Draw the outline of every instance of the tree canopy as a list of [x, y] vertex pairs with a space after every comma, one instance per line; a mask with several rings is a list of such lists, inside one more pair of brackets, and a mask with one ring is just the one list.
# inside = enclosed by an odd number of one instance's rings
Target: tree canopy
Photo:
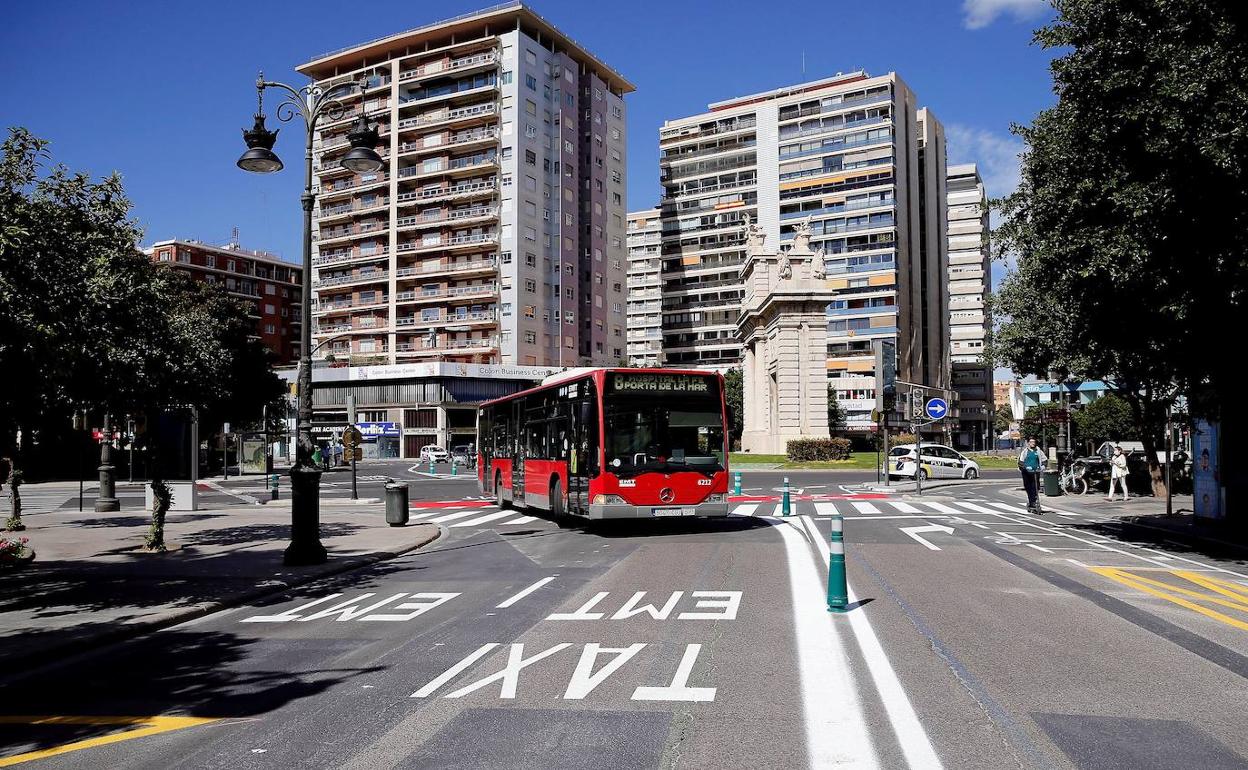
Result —
[[0, 444], [12, 445], [18, 427], [29, 433], [67, 424], [77, 408], [119, 416], [192, 406], [215, 419], [258, 420], [262, 406], [279, 398], [284, 388], [271, 370], [271, 355], [256, 337], [248, 307], [215, 285], [197, 282], [169, 266], [156, 265], [136, 247], [142, 233], [130, 215], [131, 205], [116, 174], [97, 182], [59, 166], [49, 167], [47, 143], [20, 129], [11, 129], [0, 154], [0, 369], [7, 375], [0, 379]]

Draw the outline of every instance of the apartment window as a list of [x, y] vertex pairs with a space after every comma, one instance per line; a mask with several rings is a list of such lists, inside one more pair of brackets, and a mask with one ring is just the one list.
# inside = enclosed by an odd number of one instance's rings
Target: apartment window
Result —
[[621, 183], [622, 179], [621, 171], [616, 170], [611, 170], [611, 179], [613, 183]]
[[537, 127], [530, 123], [526, 123], [525, 130], [525, 134], [527, 138], [535, 138], [537, 135]]
[[535, 102], [526, 98], [525, 103], [525, 113], [531, 116], [536, 116], [537, 112], [537, 106]]
[[532, 331], [526, 331], [524, 335], [525, 342], [528, 344], [536, 344], [536, 332]]
[[536, 314], [536, 306], [532, 305], [525, 305], [523, 311], [525, 318], [535, 318]]
[[529, 150], [525, 149], [525, 161], [527, 165], [534, 166], [536, 165], [536, 154], [533, 150]]
[[214, 255], [208, 254], [210, 255], [205, 255], [205, 266], [211, 268], [216, 268], [216, 260]]
[[509, 160], [513, 155], [513, 149], [510, 147], [504, 147], [502, 150], [501, 156], [503, 160]]
[[181, 263], [190, 263], [191, 261], [189, 252], [183, 250], [179, 250], [177, 254], [177, 261]]
[[529, 49], [525, 49], [525, 60], [529, 65], [536, 66], [537, 62], [537, 58], [535, 53]]
[[617, 128], [611, 128], [610, 130], [611, 138], [614, 140], [619, 140], [621, 137], [621, 131]]
[[264, 332], [267, 334], [273, 334], [276, 332], [276, 328], [274, 324], [269, 323], [264, 325]]
[[526, 226], [524, 229], [524, 236], [526, 240], [532, 241], [536, 241], [536, 230], [532, 227]]
[[512, 303], [502, 303], [502, 316], [510, 316], [512, 313]]
[[274, 305], [265, 303], [264, 307], [264, 311], [266, 315], [271, 315], [275, 314], [276, 310]]
[[536, 267], [536, 255], [532, 253], [526, 252], [525, 257], [526, 266], [531, 267]]
[[513, 182], [513, 178], [511, 174], [507, 174], [502, 176], [501, 185], [503, 187], [510, 187]]
[[618, 119], [622, 119], [623, 115], [623, 111], [621, 106], [617, 105], [612, 105], [611, 110], [612, 116]]
[[500, 81], [504, 85], [510, 84], [513, 80], [514, 73], [511, 71], [502, 71]]
[[537, 80], [534, 76], [530, 75], [526, 75], [525, 78], [526, 86], [531, 90], [536, 91], [537, 85]]
[[500, 253], [500, 259], [501, 263], [506, 264], [510, 264], [512, 260], [512, 254], [510, 251], [506, 251]]
[[160, 261], [171, 261], [171, 254], [170, 250], [161, 250], [158, 254]]
[[276, 291], [276, 287], [271, 284], [265, 284], [265, 293], [269, 295], [275, 295]]
[[524, 186], [526, 191], [536, 192], [537, 188], [537, 180], [535, 177], [526, 175], [525, 180]]
[[598, 88], [593, 88], [593, 96], [596, 101], [600, 101], [602, 98], [602, 91]]
[[564, 290], [564, 294], [566, 299], [573, 299], [575, 298], [573, 289], [567, 286]]
[[534, 203], [530, 201], [524, 201], [524, 211], [527, 216], [532, 217], [536, 217], [536, 207]]
[[535, 280], [531, 279], [525, 279], [525, 288], [526, 292], [532, 293], [536, 293], [536, 284]]
[[569, 141], [565, 140], [564, 143], [564, 149], [567, 154], [574, 154], [574, 148], [573, 144]]

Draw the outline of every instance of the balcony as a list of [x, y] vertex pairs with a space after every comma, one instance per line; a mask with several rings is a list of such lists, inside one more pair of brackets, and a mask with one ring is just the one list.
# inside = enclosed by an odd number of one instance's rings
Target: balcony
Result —
[[497, 268], [497, 262], [493, 259], [478, 261], [454, 263], [435, 262], [401, 268], [395, 271], [396, 278], [401, 280], [406, 278], [419, 277], [441, 274], [464, 274], [477, 272], [494, 273]]
[[397, 202], [401, 205], [413, 202], [421, 203], [438, 201], [444, 199], [451, 200], [478, 197], [487, 194], [492, 194], [497, 188], [497, 178], [492, 178], [485, 180], [478, 180], [402, 193], [397, 196]]
[[313, 303], [313, 314], [320, 314], [368, 308], [378, 308], [387, 306], [389, 299], [386, 295], [370, 300], [342, 300]]
[[672, 153], [661, 156], [659, 162], [661, 166], [684, 162], [693, 159], [737, 150], [750, 149], [756, 147], [756, 140], [747, 140], [730, 144], [722, 145], [689, 152]]
[[401, 143], [398, 148], [399, 155], [405, 154], [436, 151], [443, 150], [449, 147], [461, 147], [474, 144], [495, 141], [499, 136], [499, 130], [495, 127], [474, 130], [451, 136], [446, 142], [441, 141], [442, 135], [437, 133], [438, 142], [421, 141]]
[[427, 346], [426, 341], [416, 342], [402, 342], [396, 343], [395, 349], [397, 353], [404, 353], [418, 355], [435, 355], [453, 352], [485, 352], [497, 349], [498, 345], [498, 337], [489, 337], [475, 340], [460, 340], [440, 342], [433, 346]]
[[401, 72], [399, 76], [400, 82], [424, 79], [452, 73], [462, 73], [478, 67], [494, 65], [499, 59], [497, 51], [489, 51], [450, 61], [440, 60], [421, 65], [413, 69]]
[[388, 270], [374, 270], [350, 275], [314, 280], [313, 287], [319, 288], [364, 283], [373, 283], [388, 280], [389, 274]]
[[314, 234], [314, 239], [323, 245], [333, 241], [375, 235], [386, 230], [389, 224], [382, 222], [372, 222], [331, 229], [323, 229], [318, 233]]
[[419, 228], [449, 222], [465, 223], [470, 221], [496, 217], [499, 209], [494, 206], [480, 206], [467, 209], [451, 210], [440, 210], [431, 214], [425, 214], [398, 218], [395, 226], [400, 229], [409, 228]]
[[366, 317], [364, 318], [355, 318], [350, 321], [331, 322], [324, 324], [319, 324], [312, 332], [314, 336], [320, 337], [335, 334], [356, 332], [369, 333], [383, 333], [389, 331], [389, 325], [386, 318], [379, 318]]
[[312, 259], [312, 266], [323, 266], [358, 261], [385, 259], [389, 256], [388, 250], [383, 248], [369, 253], [358, 252], [346, 250], [324, 253]]
[[396, 330], [449, 325], [492, 325], [496, 323], [498, 317], [494, 311], [484, 311], [462, 314], [442, 313], [438, 315], [428, 316], [423, 314], [419, 316], [415, 315], [397, 318], [395, 325]]
[[352, 190], [362, 190], [380, 186], [387, 183], [389, 179], [389, 173], [382, 172], [371, 175], [371, 179], [358, 179], [344, 180], [328, 185], [321, 186], [320, 195], [322, 201], [327, 198], [345, 193]]
[[496, 78], [489, 79], [483, 82], [445, 90], [435, 91], [424, 90], [404, 96], [400, 96], [399, 104], [401, 109], [409, 106], [422, 105], [428, 105], [439, 101], [467, 97], [480, 96], [498, 91], [499, 85]]
[[420, 253], [445, 249], [455, 249], [497, 243], [498, 233], [483, 233], [481, 234], [452, 236], [448, 238], [444, 237], [437, 240], [428, 239], [419, 241], [413, 241], [399, 244], [396, 250], [400, 253], [409, 252]]
[[324, 225], [326, 221], [348, 216], [357, 212], [365, 212], [379, 210], [389, 205], [390, 199], [386, 197], [379, 197], [368, 203], [358, 200], [353, 203], [342, 204], [331, 207], [322, 207], [316, 214], [318, 225]]
[[387, 98], [385, 101], [370, 108], [366, 109], [362, 106], [347, 110], [337, 117], [327, 111], [323, 116], [327, 119], [318, 126], [318, 130], [325, 131], [337, 126], [345, 125], [355, 120], [362, 115], [372, 117], [389, 111], [391, 104]]
[[419, 302], [452, 299], [486, 298], [497, 296], [499, 288], [495, 283], [477, 285], [429, 289], [418, 291], [413, 290], [397, 292], [394, 299], [399, 303], [412, 302]]
[[400, 120], [397, 125], [398, 130], [407, 130], [445, 123], [466, 122], [481, 118], [494, 116], [498, 111], [498, 106], [494, 101], [485, 103], [450, 109], [442, 109]]
[[497, 166], [497, 156], [492, 153], [458, 158], [443, 159], [436, 163], [427, 162], [417, 166], [412, 166], [400, 169], [398, 175], [400, 179], [419, 178], [430, 176], [470, 172]]
[[687, 127], [668, 129], [661, 131], [660, 143], [671, 145], [684, 141], [694, 141], [714, 136], [755, 128], [756, 124], [756, 119], [752, 117], [746, 117], [731, 123], [726, 123], [702, 130], [698, 127]]
[[815, 217], [840, 213], [850, 211], [883, 207], [892, 207], [896, 200], [890, 197], [885, 199], [877, 200], [860, 201], [851, 203], [836, 204], [817, 209], [780, 213], [780, 220], [784, 221], [792, 219], [803, 219], [807, 217]]

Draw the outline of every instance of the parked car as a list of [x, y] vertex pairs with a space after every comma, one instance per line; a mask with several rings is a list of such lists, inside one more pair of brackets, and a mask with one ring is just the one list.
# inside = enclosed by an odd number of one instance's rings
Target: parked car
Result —
[[[941, 445], [923, 443], [922, 448], [922, 468], [918, 469], [919, 477], [924, 480], [931, 478], [952, 478], [975, 479], [980, 476], [980, 468], [977, 463], [951, 448]], [[914, 478], [917, 466], [915, 462], [916, 448], [915, 444], [905, 444], [891, 448], [886, 463], [886, 471], [889, 478]]]
[[422, 461], [446, 462], [449, 458], [449, 454], [444, 448], [434, 445], [428, 445], [421, 448], [420, 457]]
[[453, 461], [468, 466], [474, 466], [476, 462], [476, 454], [474, 449], [471, 445], [463, 444], [452, 447], [450, 455]]

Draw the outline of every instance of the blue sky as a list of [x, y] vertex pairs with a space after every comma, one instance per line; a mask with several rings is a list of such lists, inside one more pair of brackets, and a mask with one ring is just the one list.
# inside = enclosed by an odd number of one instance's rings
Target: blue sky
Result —
[[[276, 148], [288, 165], [283, 174], [262, 176], [243, 173], [233, 165], [243, 148], [240, 129], [251, 121], [256, 73], [302, 85], [294, 67], [317, 54], [484, 7], [488, 1], [334, 3], [318, 0], [296, 3], [137, 1], [113, 3], [47, 1], [10, 6], [0, 37], [0, 60], [9, 76], [0, 81], [0, 126], [24, 125], [51, 142], [55, 161], [98, 175], [120, 171], [148, 241], [174, 236], [224, 244], [237, 225], [244, 247], [268, 249], [295, 260], [300, 252], [301, 126], [285, 125]], [[657, 130], [664, 120], [702, 112], [710, 102], [857, 69], [874, 74], [896, 71], [947, 127], [950, 162], [979, 161], [991, 195], [1004, 194], [1016, 183], [1018, 141], [1008, 133], [1011, 122], [1026, 122], [1053, 101], [1047, 67], [1051, 55], [1030, 44], [1032, 31], [1051, 16], [1044, 0], [877, 0], [873, 2], [700, 0], [692, 2], [533, 0], [535, 10], [637, 84], [629, 98], [629, 210], [652, 206], [658, 199]]]

